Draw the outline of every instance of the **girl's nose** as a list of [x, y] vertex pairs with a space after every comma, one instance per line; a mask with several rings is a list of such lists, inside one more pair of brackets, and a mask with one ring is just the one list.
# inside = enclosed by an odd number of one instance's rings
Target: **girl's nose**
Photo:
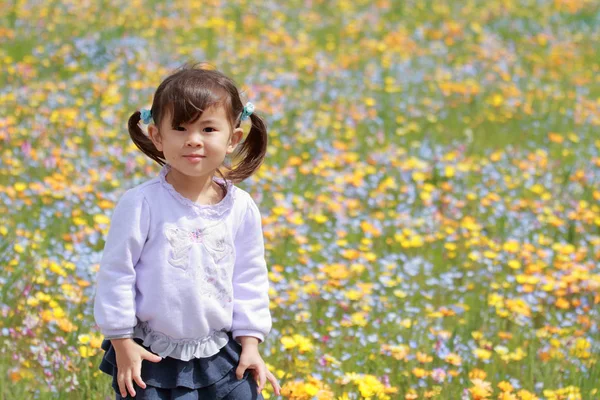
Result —
[[200, 133], [198, 132], [190, 132], [190, 133], [187, 138], [186, 145], [192, 147], [197, 147], [202, 145], [202, 138]]

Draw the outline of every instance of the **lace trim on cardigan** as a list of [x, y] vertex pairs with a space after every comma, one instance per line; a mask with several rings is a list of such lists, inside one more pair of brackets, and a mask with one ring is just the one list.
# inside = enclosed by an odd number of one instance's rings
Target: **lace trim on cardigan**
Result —
[[134, 329], [134, 337], [138, 338], [143, 340], [143, 345], [150, 348], [153, 352], [164, 358], [168, 356], [174, 358], [186, 361], [196, 358], [202, 358], [209, 357], [216, 354], [228, 343], [229, 339], [227, 332], [219, 331], [215, 331], [211, 334], [205, 337], [196, 339], [175, 339], [165, 334], [151, 329], [147, 322], [138, 321], [138, 323]]
[[166, 180], [166, 176], [171, 169], [170, 164], [165, 164], [162, 169], [159, 176], [162, 186], [179, 202], [194, 212], [194, 214], [211, 219], [221, 219], [226, 213], [232, 209], [235, 200], [234, 187], [231, 181], [222, 179], [218, 177], [213, 177], [213, 181], [225, 187], [227, 192], [224, 198], [219, 203], [211, 205], [205, 205], [199, 204], [185, 197], [175, 190], [175, 188]]

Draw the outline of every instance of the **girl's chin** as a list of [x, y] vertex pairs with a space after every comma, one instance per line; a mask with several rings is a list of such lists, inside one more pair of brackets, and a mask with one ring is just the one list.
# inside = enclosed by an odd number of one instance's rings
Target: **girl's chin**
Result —
[[200, 177], [204, 176], [214, 170], [216, 168], [211, 168], [204, 162], [207, 160], [202, 160], [202, 162], [196, 163], [190, 163], [185, 161], [175, 166], [171, 164], [172, 168], [176, 169], [180, 173], [192, 177]]

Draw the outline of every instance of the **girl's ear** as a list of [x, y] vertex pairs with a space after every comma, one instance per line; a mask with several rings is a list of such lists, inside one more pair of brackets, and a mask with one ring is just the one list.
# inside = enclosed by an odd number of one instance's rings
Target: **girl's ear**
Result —
[[148, 125], [148, 135], [157, 149], [157, 150], [162, 151], [163, 151], [162, 140], [157, 127], [156, 125], [152, 123], [152, 124]]
[[243, 130], [240, 128], [235, 128], [230, 138], [227, 150], [227, 154], [229, 154], [233, 153], [237, 146], [240, 142], [243, 136]]

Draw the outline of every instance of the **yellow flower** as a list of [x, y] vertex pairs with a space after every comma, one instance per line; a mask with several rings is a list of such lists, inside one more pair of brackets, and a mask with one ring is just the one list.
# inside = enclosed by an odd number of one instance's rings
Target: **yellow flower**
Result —
[[412, 373], [418, 378], [422, 378], [427, 376], [428, 374], [428, 373], [425, 369], [419, 368], [413, 368]]
[[513, 240], [508, 240], [510, 241], [505, 242], [503, 246], [503, 250], [510, 253], [514, 254], [518, 252], [520, 247], [519, 243], [517, 241]]
[[361, 312], [357, 312], [352, 314], [351, 319], [352, 323], [355, 325], [363, 327], [367, 325], [367, 320], [365, 317], [365, 313]]
[[500, 381], [502, 382], [498, 383], [498, 388], [504, 392], [510, 392], [514, 389], [511, 383], [506, 381]]
[[433, 361], [433, 357], [424, 353], [420, 352], [417, 352], [416, 357], [419, 363], [429, 363]]
[[73, 332], [77, 330], [77, 327], [70, 321], [66, 318], [61, 318], [57, 320], [57, 324], [61, 330], [62, 330], [68, 333]]
[[[358, 388], [362, 396], [367, 398], [383, 394], [383, 385], [375, 376], [371, 375], [364, 375], [358, 382]], [[385, 397], [383, 396], [377, 396], [380, 397]]]
[[306, 381], [300, 381], [286, 382], [282, 388], [281, 391], [282, 396], [292, 400], [311, 400], [315, 399], [322, 400], [334, 400], [334, 396], [333, 393], [328, 386], [321, 381], [311, 376], [309, 376]]
[[90, 347], [82, 345], [78, 347], [79, 354], [80, 354], [82, 358], [86, 358], [91, 356], [95, 354], [95, 350], [90, 348]]
[[480, 379], [472, 379], [471, 381], [475, 387], [469, 388], [474, 400], [487, 399], [492, 394], [492, 390], [491, 383], [484, 381]]
[[313, 216], [312, 215], [312, 219], [316, 221], [317, 223], [322, 224], [328, 221], [328, 217], [322, 214], [318, 214]]
[[517, 392], [520, 400], [539, 400], [539, 398], [532, 393], [526, 390], [522, 389]]
[[552, 132], [550, 132], [549, 134], [548, 132], [548, 137], [551, 142], [558, 143], [562, 143], [564, 139], [560, 134]]
[[454, 353], [451, 353], [446, 356], [445, 361], [450, 364], [456, 366], [460, 366], [462, 363], [462, 359], [458, 354]]
[[355, 301], [361, 299], [363, 294], [357, 290], [355, 289], [351, 289], [343, 293], [348, 300]]
[[386, 352], [387, 351], [391, 352], [392, 357], [396, 359], [397, 360], [402, 360], [404, 359], [408, 356], [410, 348], [406, 345], [384, 345], [386, 344], [382, 345], [382, 352]]
[[519, 347], [513, 352], [508, 354], [508, 358], [511, 360], [515, 361], [519, 361], [523, 359], [527, 354]]
[[378, 399], [389, 400], [390, 398], [387, 394], [397, 393], [398, 389], [395, 387], [387, 387], [376, 377], [372, 375], [368, 375], [353, 373], [346, 373], [339, 382], [343, 385], [350, 383], [356, 384], [362, 397], [369, 399], [374, 397]]
[[90, 341], [90, 345], [92, 348], [99, 349], [101, 346], [103, 340], [103, 336], [97, 335], [98, 336], [93, 336]]
[[283, 336], [280, 340], [284, 347], [284, 349], [288, 350], [293, 348], [296, 347], [296, 344], [293, 338], [289, 336]]
[[503, 95], [498, 93], [493, 96], [490, 101], [493, 106], [498, 107], [503, 104], [504, 100]]
[[576, 346], [571, 349], [570, 353], [575, 356], [579, 358], [584, 359], [590, 358], [591, 355], [589, 351], [591, 344], [586, 338], [581, 338], [581, 337], [576, 340], [575, 345]]
[[79, 342], [84, 345], [89, 343], [90, 341], [90, 336], [86, 334], [82, 334], [78, 336], [78, 338]]
[[418, 395], [414, 389], [409, 389], [404, 398], [406, 399], [404, 400], [413, 400], [418, 399]]
[[103, 214], [95, 214], [93, 218], [94, 222], [99, 225], [109, 224], [110, 222], [110, 218]]
[[63, 268], [55, 262], [53, 260], [50, 264], [49, 269], [54, 273], [63, 277], [65, 277], [68, 275], [67, 274]]
[[493, 259], [497, 258], [497, 253], [488, 250], [483, 253], [485, 257], [489, 259]]
[[561, 297], [555, 301], [555, 305], [557, 308], [564, 309], [568, 309], [570, 308], [570, 304], [569, 301]]
[[507, 308], [514, 313], [529, 317], [531, 316], [531, 311], [530, 307], [524, 300], [520, 299], [507, 299], [505, 303]]
[[488, 350], [479, 348], [476, 349], [472, 351], [477, 358], [481, 359], [486, 360], [490, 358], [492, 354], [492, 352]]
[[371, 107], [375, 105], [376, 103], [376, 101], [372, 98], [368, 97], [364, 99], [364, 103], [369, 107]]
[[362, 221], [360, 225], [363, 232], [372, 234], [375, 238], [381, 236], [381, 231], [372, 224], [367, 221]]
[[494, 351], [500, 355], [502, 356], [508, 354], [508, 349], [506, 346], [498, 345], [494, 347]]
[[29, 297], [26, 302], [27, 305], [31, 307], [35, 307], [39, 305], [40, 302], [39, 299], [33, 297]]
[[315, 396], [318, 393], [319, 389], [317, 386], [311, 383], [307, 383], [306, 385], [305, 383], [304, 389], [307, 394], [311, 396]]
[[293, 349], [294, 348], [298, 348], [299, 353], [309, 352], [313, 350], [313, 344], [309, 339], [298, 334], [294, 334], [293, 336], [283, 336], [280, 340], [283, 345], [285, 350]]
[[517, 396], [515, 394], [508, 392], [502, 392], [502, 393], [498, 395], [498, 400], [518, 400]]

